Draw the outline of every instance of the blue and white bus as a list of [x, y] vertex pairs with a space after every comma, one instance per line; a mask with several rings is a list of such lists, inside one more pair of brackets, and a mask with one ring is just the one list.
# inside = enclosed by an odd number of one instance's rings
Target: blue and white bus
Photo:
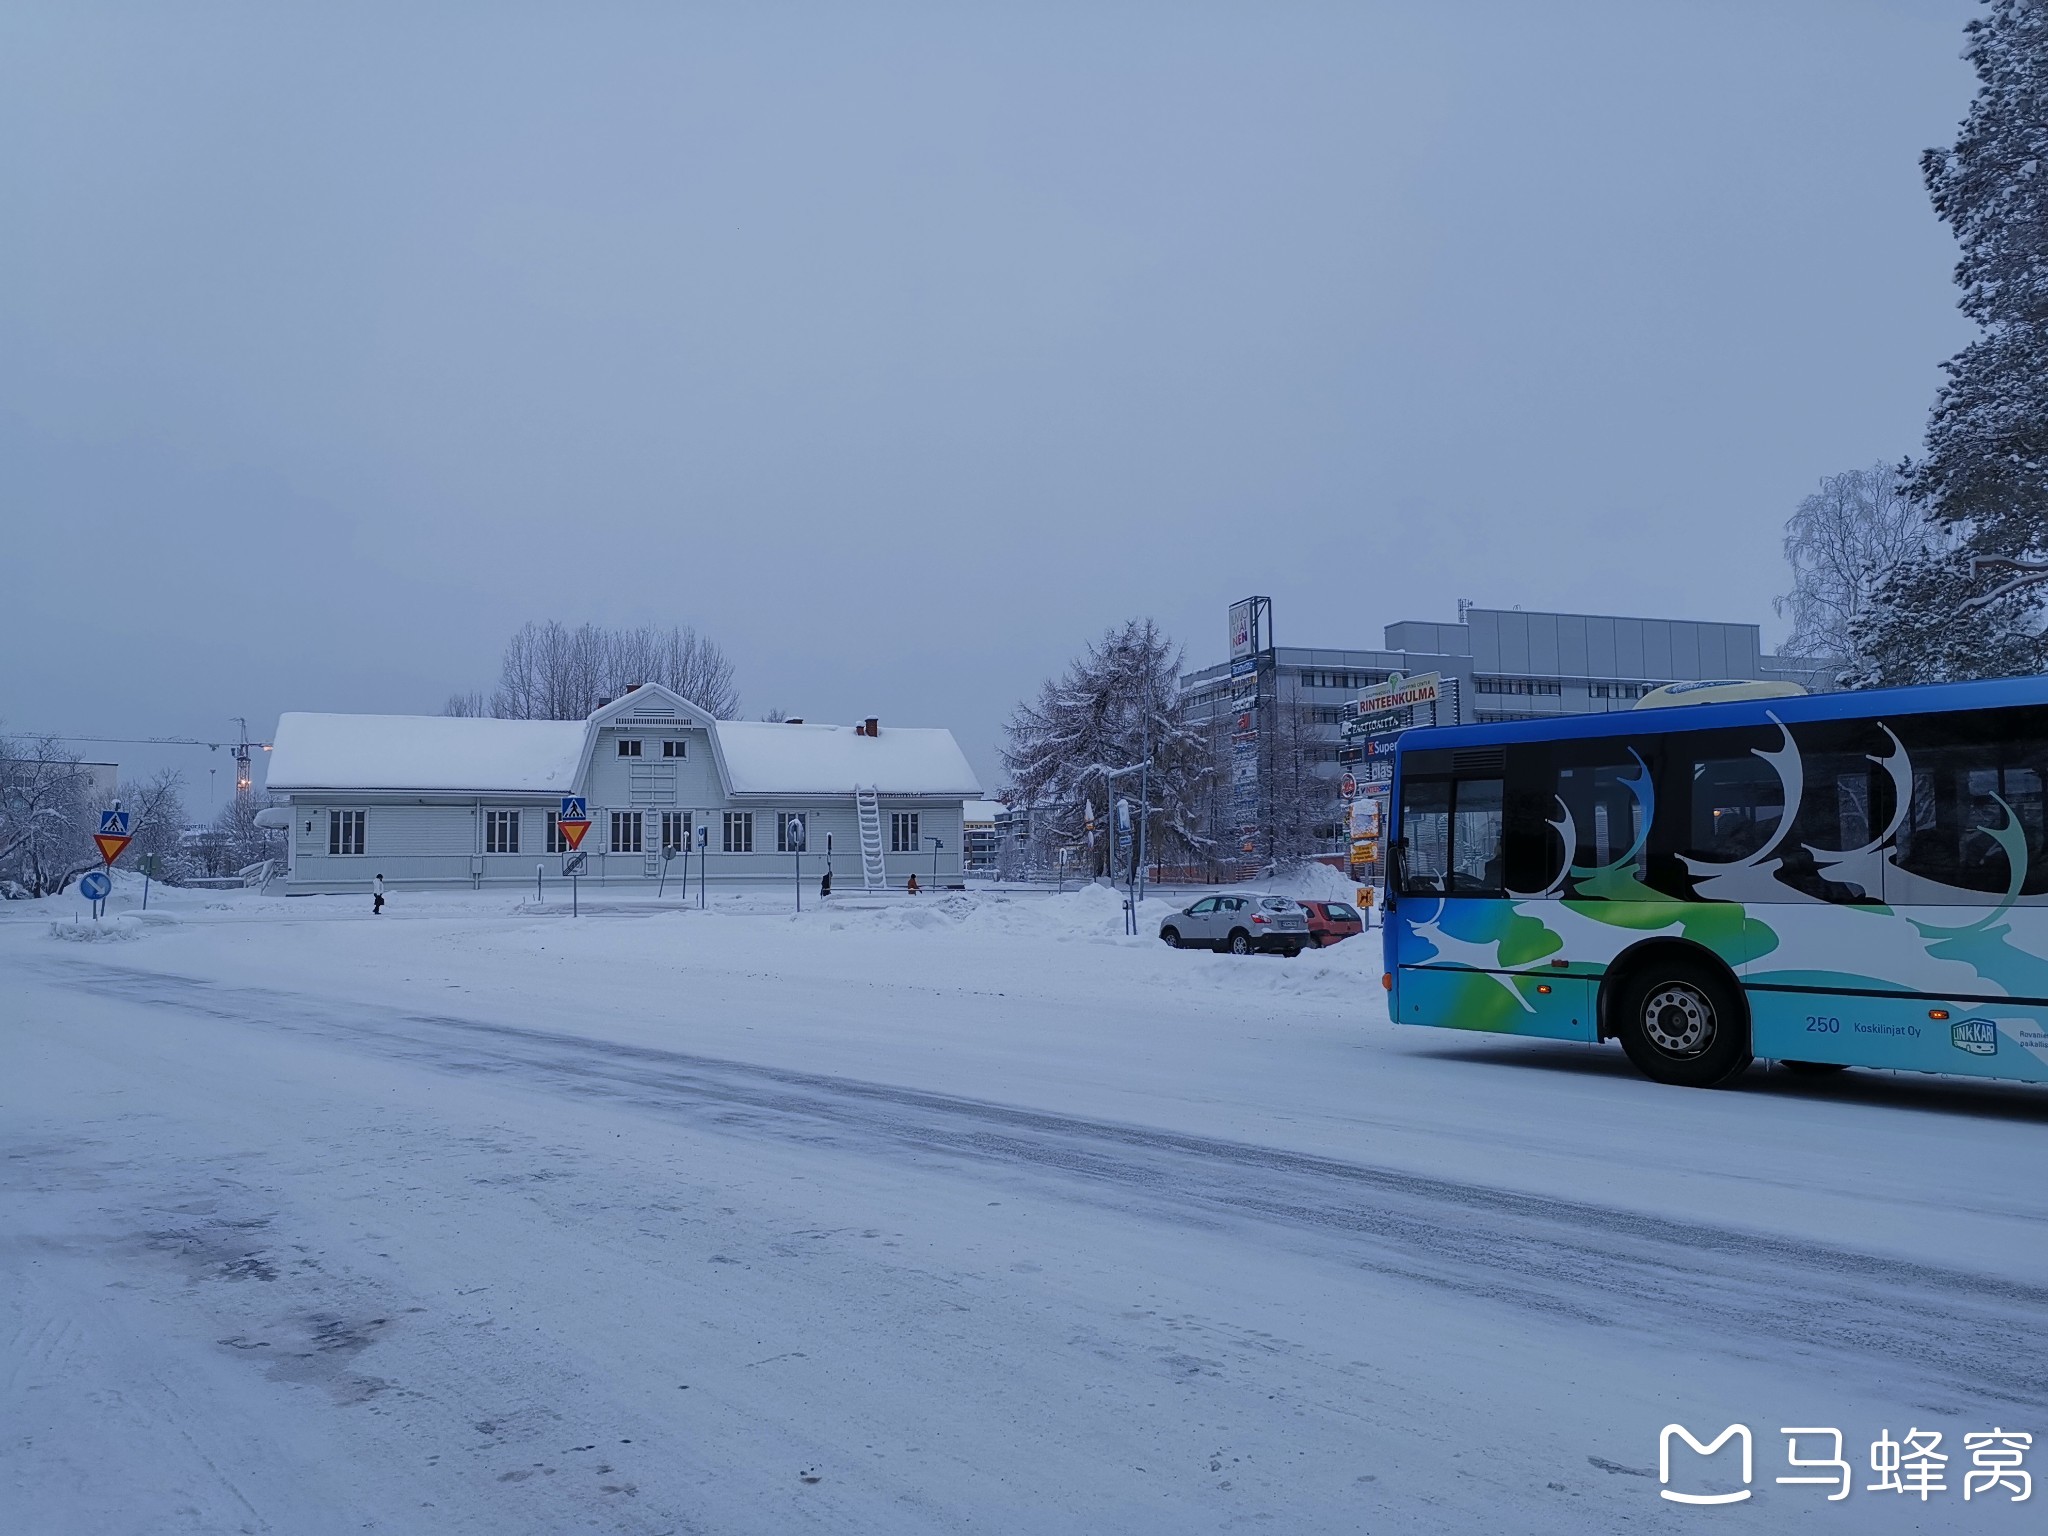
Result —
[[2048, 1082], [2048, 677], [1740, 701], [1408, 731], [1396, 745], [1385, 971], [1394, 1021], [1588, 1042], [1617, 1039], [1638, 1069], [1661, 1082], [1704, 1087], [1731, 1083], [1758, 1057], [1813, 1072], [1860, 1066]]

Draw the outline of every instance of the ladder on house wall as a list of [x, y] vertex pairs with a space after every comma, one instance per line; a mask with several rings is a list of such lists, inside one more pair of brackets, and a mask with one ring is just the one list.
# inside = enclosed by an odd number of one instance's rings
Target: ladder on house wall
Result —
[[856, 787], [855, 794], [861, 850], [864, 888], [872, 893], [886, 889], [886, 868], [884, 856], [882, 827], [878, 801], [878, 791], [873, 788], [863, 789]]

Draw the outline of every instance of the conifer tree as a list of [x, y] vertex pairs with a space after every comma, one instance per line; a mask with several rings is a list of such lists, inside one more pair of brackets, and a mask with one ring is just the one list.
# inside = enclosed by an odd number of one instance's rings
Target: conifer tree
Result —
[[1854, 627], [1860, 657], [1847, 680], [1867, 684], [2040, 671], [2048, 662], [2041, 621], [2048, 592], [2048, 0], [1988, 0], [1986, 12], [1968, 24], [1965, 56], [1977, 73], [1979, 88], [1953, 147], [1925, 153], [1922, 173], [1936, 212], [1962, 247], [1956, 274], [1963, 310], [1981, 329], [1977, 339], [1947, 362], [1921, 459], [1904, 466], [1907, 488], [1930, 520], [1924, 547], [1879, 583], [1871, 606]]

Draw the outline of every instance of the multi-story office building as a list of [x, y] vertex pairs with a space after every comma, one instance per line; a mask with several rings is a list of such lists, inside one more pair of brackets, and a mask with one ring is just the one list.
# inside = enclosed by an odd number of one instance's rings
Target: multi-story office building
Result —
[[[1260, 819], [1273, 822], [1275, 738], [1284, 736], [1287, 756], [1305, 761], [1315, 778], [1332, 780], [1331, 792], [1310, 809], [1303, 839], [1332, 853], [1344, 846], [1336, 795], [1345, 704], [1395, 675], [1439, 674], [1446, 682], [1438, 723], [1515, 719], [1630, 708], [1642, 694], [1664, 683], [1697, 680], [1784, 680], [1816, 690], [1830, 688], [1838, 664], [1827, 659], [1786, 657], [1765, 650], [1756, 624], [1501, 610], [1464, 605], [1455, 623], [1409, 620], [1388, 624], [1379, 649], [1333, 649], [1274, 646], [1186, 674], [1180, 686], [1197, 719], [1233, 724], [1240, 743], [1247, 731], [1257, 733]], [[1246, 860], [1256, 862], [1267, 850], [1247, 847]]]

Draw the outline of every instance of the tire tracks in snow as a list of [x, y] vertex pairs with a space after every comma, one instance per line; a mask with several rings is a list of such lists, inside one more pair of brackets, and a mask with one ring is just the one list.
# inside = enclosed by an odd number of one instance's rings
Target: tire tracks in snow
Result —
[[1057, 1192], [1145, 1217], [1222, 1227], [1233, 1223], [1283, 1229], [1329, 1254], [1370, 1271], [1564, 1320], [1637, 1330], [1657, 1342], [1782, 1361], [1788, 1356], [1847, 1364], [1885, 1377], [1888, 1392], [1941, 1390], [1991, 1402], [2048, 1407], [2048, 1359], [2031, 1344], [2048, 1330], [2048, 1286], [1775, 1235], [1248, 1143], [1033, 1109], [927, 1090], [711, 1057], [439, 1012], [415, 1011], [102, 965], [51, 963], [37, 967], [54, 983], [115, 1000], [247, 1024], [304, 1031], [447, 1072], [474, 1073], [681, 1118], [706, 1131], [836, 1147], [851, 1154], [946, 1157], [1054, 1180]]

